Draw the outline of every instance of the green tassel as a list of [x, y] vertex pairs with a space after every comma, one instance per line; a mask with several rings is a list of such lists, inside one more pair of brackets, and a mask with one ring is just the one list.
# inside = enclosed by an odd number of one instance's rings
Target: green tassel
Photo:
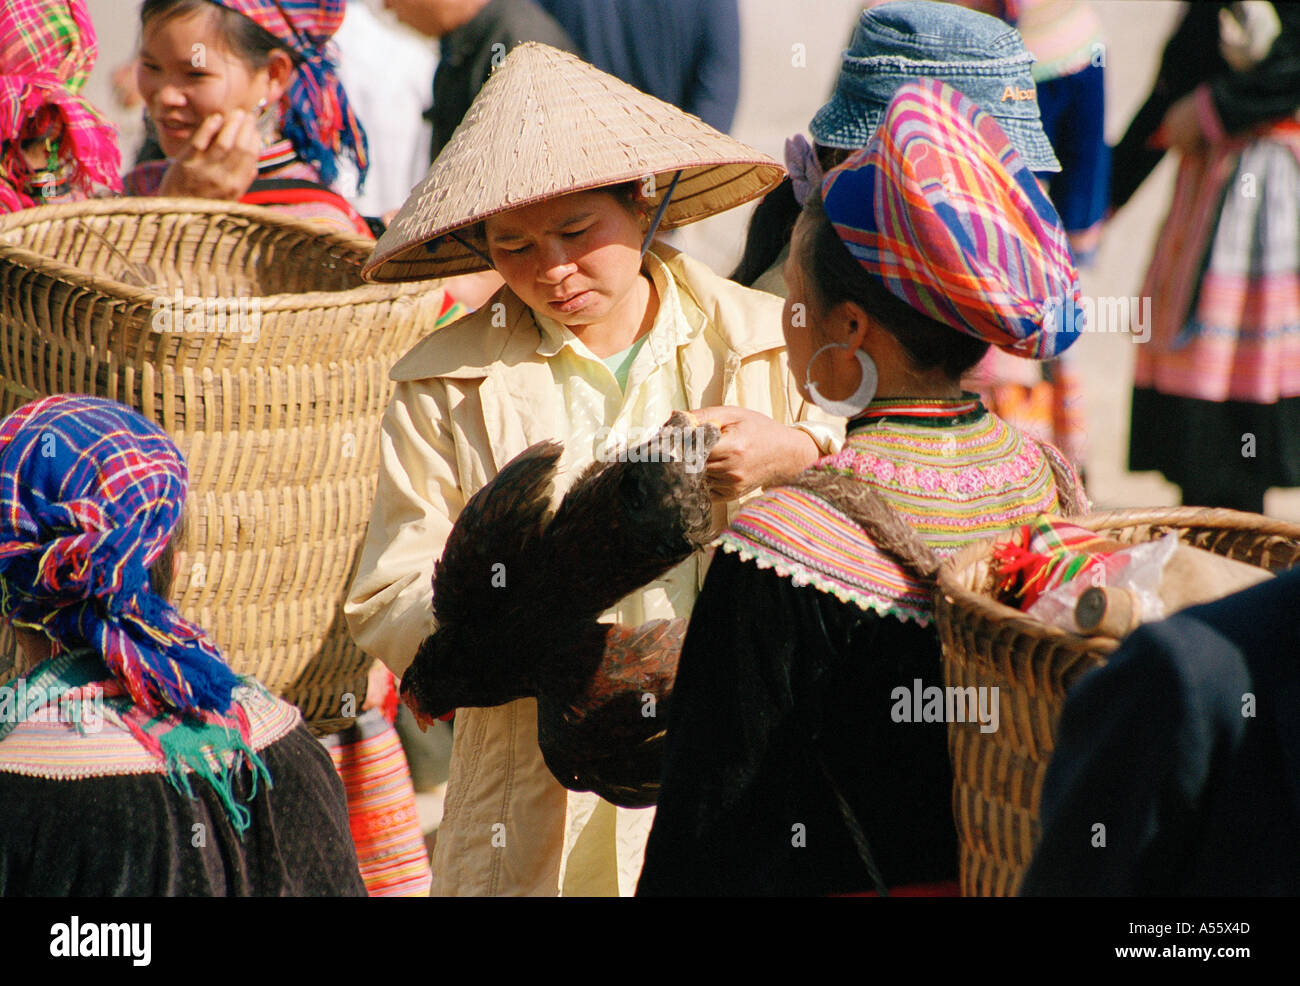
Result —
[[[239, 734], [219, 725], [200, 723], [187, 719], [162, 734], [159, 738], [165, 760], [168, 778], [175, 789], [191, 799], [195, 797], [188, 775], [195, 774], [210, 785], [218, 795], [234, 828], [241, 837], [251, 824], [251, 811], [235, 799], [234, 785], [239, 770], [246, 765], [252, 772], [252, 789], [249, 800], [257, 796], [259, 776], [270, 786], [270, 776], [264, 762]], [[231, 765], [214, 768], [205, 750], [234, 751], [235, 757]]]
[[[237, 731], [219, 724], [205, 723], [188, 717], [180, 720], [152, 718], [144, 722], [143, 731], [153, 741], [157, 742], [164, 758], [165, 776], [176, 791], [191, 799], [196, 798], [189, 775], [195, 774], [215, 790], [240, 838], [251, 824], [251, 811], [235, 798], [234, 784], [240, 770], [246, 767], [252, 772], [252, 787], [249, 800], [256, 797], [262, 779], [270, 789], [272, 781], [264, 762]], [[31, 715], [38, 705], [31, 696], [47, 695], [54, 686], [66, 691], [102, 680], [107, 673], [101, 661], [90, 651], [78, 650], [64, 652], [47, 660], [29, 673], [27, 697], [24, 707], [0, 722], [0, 740]], [[103, 699], [103, 711], [124, 729], [137, 730], [140, 721], [131, 717], [135, 708], [128, 696]], [[80, 700], [73, 709], [79, 732], [81, 728]], [[223, 754], [233, 752], [234, 758], [228, 767], [223, 764]], [[241, 683], [259, 688], [266, 695], [265, 689], [249, 678]], [[211, 751], [219, 766], [214, 768], [206, 751]]]

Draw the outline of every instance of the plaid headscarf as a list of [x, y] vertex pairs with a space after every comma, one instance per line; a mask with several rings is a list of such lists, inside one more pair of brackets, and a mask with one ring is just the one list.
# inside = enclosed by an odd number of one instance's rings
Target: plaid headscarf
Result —
[[0, 144], [7, 143], [0, 157], [0, 212], [14, 211], [39, 204], [24, 190], [31, 174], [18, 141], [32, 133], [31, 122], [40, 127], [61, 119], [64, 128], [58, 143], [60, 163], [68, 169], [75, 188], [88, 196], [96, 183], [120, 192], [120, 159], [116, 130], [77, 94], [89, 76], [97, 55], [97, 38], [83, 0], [5, 0], [0, 11]]
[[199, 628], [188, 622], [150, 587], [147, 570], [162, 552], [179, 519], [188, 483], [187, 469], [176, 445], [160, 428], [132, 410], [111, 400], [81, 395], [55, 395], [24, 405], [0, 423], [0, 616], [22, 627], [42, 631], [53, 640], [55, 655], [87, 645], [98, 653], [138, 706], [152, 715], [227, 713], [238, 678]]
[[964, 94], [937, 80], [918, 80], [897, 90], [880, 126], [867, 145], [826, 175], [822, 187], [826, 213], [845, 246], [867, 271], [881, 280], [892, 294], [936, 320], [1018, 356], [1046, 360], [1066, 350], [1084, 329], [1080, 287], [1064, 230], [1054, 209], [995, 119]]
[[347, 0], [210, 0], [252, 20], [283, 43], [299, 63], [286, 97], [281, 132], [290, 140], [299, 156], [316, 168], [325, 184], [332, 184], [338, 176], [336, 157], [346, 149], [355, 162], [362, 183], [369, 168], [366, 134], [350, 103], [335, 66], [336, 48], [330, 41], [343, 22]]

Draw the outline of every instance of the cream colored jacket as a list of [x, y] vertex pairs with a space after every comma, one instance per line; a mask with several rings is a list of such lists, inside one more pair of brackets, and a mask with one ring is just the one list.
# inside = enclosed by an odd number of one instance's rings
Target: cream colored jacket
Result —
[[[530, 309], [506, 289], [476, 313], [423, 339], [392, 368], [396, 390], [383, 422], [377, 493], [358, 571], [344, 610], [356, 643], [400, 675], [433, 628], [431, 578], [449, 531], [465, 501], [530, 444], [565, 434], [564, 415], [547, 361], [536, 353], [541, 333]], [[544, 764], [536, 736], [536, 701], [529, 698], [498, 707], [461, 709], [457, 714], [445, 812], [435, 848], [433, 895], [554, 895], [560, 890], [577, 817], [591, 814], [593, 795], [573, 795], [556, 782]], [[730, 283], [697, 262], [658, 243], [656, 250], [706, 326], [679, 350], [679, 365], [691, 407], [734, 405], [756, 410], [786, 424], [802, 420], [826, 453], [838, 447], [844, 427], [804, 404], [786, 370], [780, 299]], [[630, 893], [637, 877], [645, 832], [618, 835], [619, 889]], [[648, 831], [648, 812], [635, 829]]]

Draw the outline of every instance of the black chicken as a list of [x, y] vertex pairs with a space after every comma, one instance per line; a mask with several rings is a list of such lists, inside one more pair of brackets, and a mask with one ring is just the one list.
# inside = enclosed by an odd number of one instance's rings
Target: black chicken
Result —
[[618, 805], [641, 806], [655, 803], [665, 723], [686, 621], [656, 621], [634, 628], [597, 622], [600, 614], [628, 594], [654, 580], [707, 542], [711, 534], [712, 510], [703, 463], [721, 435], [714, 425], [697, 426], [689, 416], [678, 411], [654, 437], [610, 462], [596, 462], [581, 475], [551, 517], [553, 483], [562, 447], [556, 442], [537, 443], [515, 458], [464, 506], [434, 571], [434, 612], [438, 629], [424, 641], [402, 682], [402, 696], [423, 723], [459, 707], [498, 705], [530, 695], [539, 699], [539, 746], [552, 773], [570, 790], [592, 790]]

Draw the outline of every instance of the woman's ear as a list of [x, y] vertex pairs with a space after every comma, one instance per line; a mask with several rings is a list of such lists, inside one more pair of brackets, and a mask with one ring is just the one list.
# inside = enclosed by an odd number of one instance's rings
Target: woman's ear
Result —
[[854, 302], [846, 300], [838, 303], [831, 310], [826, 334], [828, 339], [848, 345], [850, 354], [860, 348], [865, 348], [864, 344], [870, 337], [875, 325], [862, 307]]
[[653, 217], [654, 209], [653, 200], [645, 195], [639, 183], [637, 189], [633, 195], [631, 202], [631, 210], [643, 234], [647, 233]]
[[268, 76], [268, 83], [267, 102], [271, 105], [277, 104], [287, 91], [291, 84], [295, 68], [293, 61], [289, 54], [282, 49], [276, 48], [269, 54], [266, 69]]

